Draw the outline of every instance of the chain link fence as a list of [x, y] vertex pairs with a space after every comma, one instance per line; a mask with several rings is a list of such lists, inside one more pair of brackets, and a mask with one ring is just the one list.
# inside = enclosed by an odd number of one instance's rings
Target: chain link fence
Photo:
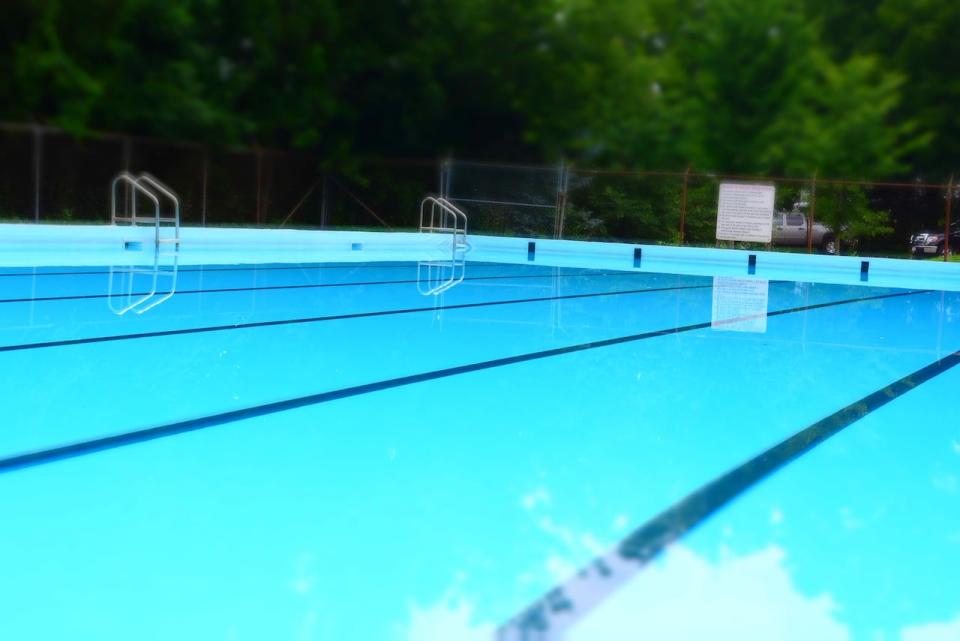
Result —
[[[960, 251], [960, 229], [952, 215], [960, 201], [960, 191], [954, 184], [899, 183], [748, 176], [727, 176], [689, 172], [616, 172], [586, 170], [572, 171], [563, 228], [564, 238], [694, 246], [734, 246], [744, 248], [900, 257], [909, 257], [917, 248], [911, 246], [911, 240], [924, 231], [936, 240], [919, 251], [923, 255], [942, 255], [945, 250]], [[730, 182], [772, 185], [775, 189], [773, 236], [771, 244], [717, 242], [716, 226], [720, 184]]]
[[[727, 176], [700, 172], [617, 171], [580, 168], [564, 163], [546, 166], [493, 163], [458, 160], [358, 158], [339, 168], [312, 153], [258, 148], [217, 150], [200, 145], [117, 134], [70, 135], [57, 129], [36, 125], [2, 124], [0, 128], [0, 221], [102, 223], [109, 222], [109, 183], [119, 171], [148, 171], [173, 187], [181, 197], [183, 225], [417, 230], [419, 201], [427, 194], [440, 194], [468, 213], [470, 232], [482, 234], [693, 246], [731, 246], [789, 251], [895, 256], [938, 256], [960, 249], [960, 189], [953, 183], [847, 181], [820, 177]], [[746, 182], [773, 185], [776, 191], [773, 242], [768, 245], [716, 241], [718, 191], [724, 182]]]
[[566, 190], [567, 171], [565, 165], [539, 166], [489, 163], [446, 159], [440, 163], [440, 194], [468, 213], [471, 231], [478, 233], [539, 238], [558, 238], [563, 195]]

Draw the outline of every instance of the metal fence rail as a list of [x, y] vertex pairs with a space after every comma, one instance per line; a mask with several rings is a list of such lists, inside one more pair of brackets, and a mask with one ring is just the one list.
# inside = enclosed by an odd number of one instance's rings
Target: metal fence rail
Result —
[[[943, 237], [936, 249], [945, 258], [960, 247], [960, 229], [952, 218], [960, 190], [955, 182], [866, 180], [817, 176], [751, 176], [706, 172], [689, 167], [684, 171], [586, 169], [564, 162], [549, 165], [479, 162], [448, 158], [358, 158], [347, 168], [332, 168], [327, 158], [301, 151], [269, 149], [214, 149], [198, 144], [111, 133], [93, 133], [80, 137], [42, 125], [0, 123], [0, 219], [39, 222], [111, 222], [111, 203], [101, 190], [88, 187], [106, 183], [121, 170], [140, 177], [144, 171], [163, 176], [177, 196], [180, 224], [273, 227], [419, 229], [417, 215], [423, 194], [433, 191], [470, 218], [471, 231], [484, 234], [705, 246], [714, 245], [718, 188], [723, 181], [765, 182], [776, 186], [778, 211], [803, 214], [810, 230], [819, 224], [838, 224], [852, 240], [839, 243], [840, 250], [907, 257], [912, 236]], [[817, 239], [811, 231], [803, 244], [773, 247], [787, 251], [819, 251]]]

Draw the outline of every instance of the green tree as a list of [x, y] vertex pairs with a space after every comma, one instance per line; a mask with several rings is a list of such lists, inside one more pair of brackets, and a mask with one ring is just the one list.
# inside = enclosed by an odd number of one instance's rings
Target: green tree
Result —
[[836, 252], [841, 254], [846, 246], [856, 247], [863, 240], [887, 235], [893, 232], [888, 211], [877, 209], [870, 204], [867, 192], [863, 187], [842, 185], [822, 185], [817, 190], [816, 219], [831, 229], [835, 239]]
[[885, 59], [905, 77], [902, 93], [904, 97], [896, 114], [899, 120], [912, 122], [924, 139], [911, 148], [906, 159], [917, 170], [943, 180], [960, 166], [960, 121], [956, 116], [956, 105], [960, 103], [960, 36], [960, 4], [951, 0], [885, 0], [877, 10], [881, 37], [875, 40], [877, 51], [888, 52]]
[[110, 129], [214, 143], [306, 147], [343, 166], [364, 155], [430, 155], [447, 152], [479, 157], [554, 161], [562, 156], [579, 163], [603, 166], [714, 170], [731, 173], [777, 173], [883, 177], [924, 169], [945, 174], [960, 152], [960, 128], [949, 107], [960, 99], [960, 77], [956, 72], [960, 4], [946, 0], [868, 0], [876, 12], [820, 0], [636, 0], [614, 3], [597, 0], [468, 0], [434, 3], [377, 0], [355, 4], [334, 0], [85, 0], [8, 0], [0, 30], [0, 87], [6, 98], [0, 109], [2, 119], [49, 121], [75, 130]]
[[692, 5], [687, 19], [663, 37], [667, 71], [663, 84], [680, 157], [688, 159], [697, 167], [727, 172], [809, 174], [815, 171], [845, 175], [884, 175], [897, 169], [905, 131], [889, 118], [898, 101], [899, 76], [884, 71], [875, 59], [861, 56], [838, 62], [831, 59], [821, 43], [821, 34], [799, 0], [770, 0], [761, 4], [748, 0], [713, 0], [697, 12]]
[[900, 92], [902, 97], [893, 113], [893, 120], [898, 123], [908, 123], [915, 132], [913, 144], [905, 150], [903, 159], [906, 170], [898, 173], [910, 175], [922, 174], [934, 179], [945, 180], [949, 174], [957, 170], [960, 156], [960, 122], [954, 115], [954, 107], [960, 99], [960, 78], [956, 61], [960, 59], [960, 4], [951, 0], [868, 0], [856, 3], [845, 3], [828, 0], [806, 0], [814, 15], [820, 17], [824, 27], [824, 41], [838, 56], [865, 55], [878, 59], [883, 68], [896, 72], [903, 80]]
[[[71, 18], [69, 2], [63, 5], [55, 1], [12, 0], [4, 6], [4, 19], [0, 21], [0, 89], [5, 97], [0, 108], [0, 116], [7, 119], [43, 122], [50, 121], [72, 130], [80, 130], [89, 123], [91, 111], [102, 93], [101, 83], [77, 63], [69, 50], [71, 42], [65, 40], [62, 25]], [[93, 26], [85, 17], [76, 26], [80, 29]]]

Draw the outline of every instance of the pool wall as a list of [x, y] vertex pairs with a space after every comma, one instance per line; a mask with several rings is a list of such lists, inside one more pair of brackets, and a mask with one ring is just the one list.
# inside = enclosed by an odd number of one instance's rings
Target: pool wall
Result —
[[[632, 270], [696, 275], [816, 281], [827, 283], [960, 290], [960, 264], [935, 261], [724, 249], [469, 235], [468, 260], [540, 265]], [[396, 232], [182, 227], [181, 248], [177, 259], [180, 265], [236, 263], [239, 251], [245, 262], [346, 262], [380, 260], [441, 260], [450, 258], [450, 240], [446, 235]], [[152, 264], [154, 228], [129, 226], [0, 224], [0, 266], [113, 265]], [[755, 267], [750, 268], [750, 255], [755, 256]]]

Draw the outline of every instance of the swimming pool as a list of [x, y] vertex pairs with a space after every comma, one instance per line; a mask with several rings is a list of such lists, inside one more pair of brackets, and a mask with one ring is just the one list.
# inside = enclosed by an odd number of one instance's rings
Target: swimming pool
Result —
[[0, 273], [0, 402], [4, 416], [0, 445], [0, 604], [0, 638], [75, 639], [636, 639], [936, 639], [960, 630], [960, 431], [951, 402], [960, 379], [960, 292], [945, 278], [827, 273], [759, 261], [756, 267], [659, 257], [654, 248], [604, 247], [616, 261], [589, 256], [575, 243], [552, 255], [521, 240], [476, 242], [463, 261], [448, 263], [424, 245], [396, 254], [374, 251], [376, 236], [360, 235], [326, 260], [228, 247], [216, 254], [156, 258], [157, 290], [149, 252], [128, 252], [135, 267], [102, 265], [94, 254], [49, 247], [8, 258]]

